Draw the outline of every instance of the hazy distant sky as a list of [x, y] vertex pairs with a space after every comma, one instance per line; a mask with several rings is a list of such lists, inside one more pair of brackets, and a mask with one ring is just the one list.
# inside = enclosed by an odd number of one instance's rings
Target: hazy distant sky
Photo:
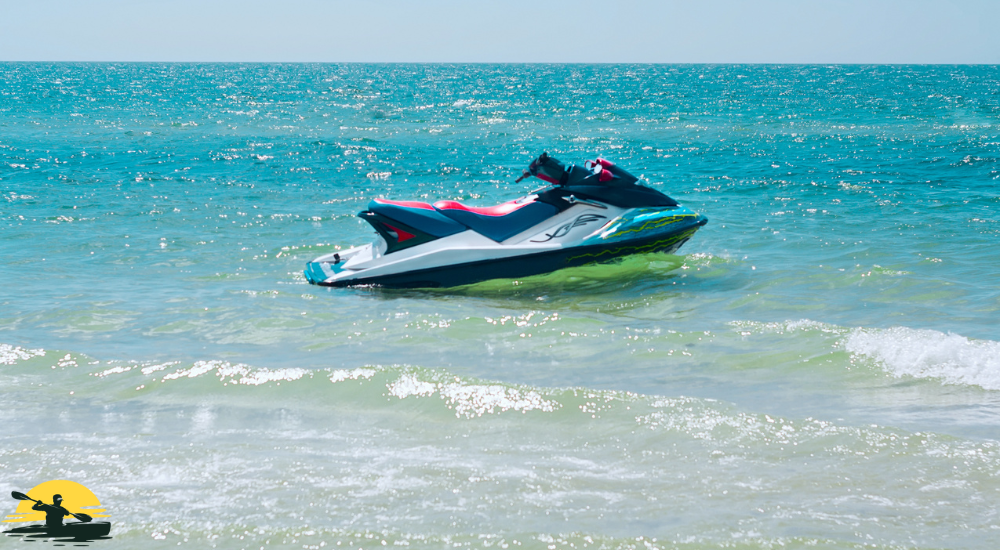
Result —
[[580, 0], [353, 0], [0, 0], [0, 60], [193, 61], [450, 62], [633, 62], [690, 63], [1000, 63], [1000, 0], [686, 0]]

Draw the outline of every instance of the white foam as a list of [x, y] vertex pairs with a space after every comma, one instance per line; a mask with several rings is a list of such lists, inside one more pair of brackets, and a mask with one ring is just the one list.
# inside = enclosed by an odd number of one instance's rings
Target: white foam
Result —
[[456, 412], [456, 416], [472, 417], [499, 411], [518, 410], [525, 412], [531, 410], [540, 410], [546, 412], [552, 412], [559, 406], [556, 402], [545, 399], [537, 392], [529, 390], [520, 390], [499, 385], [468, 385], [457, 383], [442, 385], [439, 389], [440, 394]]
[[296, 368], [285, 368], [283, 369], [260, 369], [247, 373], [238, 380], [239, 384], [250, 385], [261, 385], [270, 382], [292, 381], [300, 379], [310, 373], [306, 369]]
[[561, 406], [556, 402], [545, 398], [539, 393], [532, 390], [513, 388], [497, 384], [465, 384], [456, 377], [456, 382], [431, 382], [420, 380], [415, 374], [403, 374], [395, 381], [386, 385], [390, 395], [403, 399], [411, 396], [426, 397], [437, 393], [455, 412], [457, 417], [464, 417], [468, 418], [512, 410], [526, 412], [533, 409], [551, 413]]
[[249, 366], [242, 364], [232, 365], [234, 364], [223, 363], [216, 370], [217, 375], [224, 380], [227, 378], [235, 378], [238, 376], [244, 376], [249, 375], [252, 371]]
[[437, 389], [439, 385], [429, 382], [421, 381], [415, 375], [406, 374], [387, 386], [390, 394], [401, 399], [411, 396], [428, 396], [433, 394]]
[[7, 344], [0, 344], [0, 364], [12, 365], [19, 361], [26, 360], [35, 357], [40, 357], [46, 354], [45, 350], [41, 349], [27, 349], [16, 346], [12, 346]]
[[874, 359], [889, 373], [897, 377], [935, 378], [949, 384], [978, 386], [990, 390], [1000, 390], [1000, 342], [988, 340], [974, 340], [956, 334], [902, 327], [895, 327], [887, 329], [855, 329], [845, 338], [844, 347], [849, 353]]
[[177, 361], [166, 362], [166, 363], [150, 365], [142, 368], [141, 371], [144, 375], [148, 375], [154, 372], [160, 371], [173, 366], [180, 363]]
[[114, 374], [119, 374], [127, 372], [132, 370], [133, 366], [115, 366], [117, 367], [110, 368], [100, 372], [94, 373], [94, 376], [101, 377], [108, 376]]
[[363, 367], [347, 371], [349, 370], [339, 369], [332, 372], [329, 377], [332, 383], [336, 383], [348, 380], [356, 380], [360, 378], [369, 379], [373, 377], [377, 372], [375, 368], [369, 368]]
[[271, 382], [292, 381], [300, 379], [310, 373], [307, 369], [298, 368], [269, 369], [265, 368], [256, 369], [244, 364], [233, 364], [225, 361], [213, 360], [211, 361], [199, 361], [195, 363], [189, 369], [180, 369], [164, 376], [163, 380], [174, 380], [186, 377], [195, 378], [213, 372], [219, 377], [221, 382], [248, 385], [260, 385]]
[[210, 361], [199, 361], [194, 363], [193, 366], [187, 369], [180, 369], [163, 377], [163, 381], [183, 378], [181, 377], [195, 378], [216, 370], [227, 367], [233, 367], [228, 363], [223, 361], [214, 360]]

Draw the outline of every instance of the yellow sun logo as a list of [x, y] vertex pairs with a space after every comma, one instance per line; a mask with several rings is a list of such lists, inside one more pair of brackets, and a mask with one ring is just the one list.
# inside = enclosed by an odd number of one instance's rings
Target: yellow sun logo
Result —
[[[37, 501], [52, 503], [54, 495], [62, 495], [62, 507], [74, 514], [87, 514], [96, 518], [109, 516], [94, 493], [84, 486], [76, 482], [65, 480], [51, 480], [38, 485], [27, 492], [27, 496]], [[4, 522], [16, 522], [45, 521], [46, 515], [44, 511], [32, 509], [33, 501], [21, 500], [14, 514], [8, 515]]]

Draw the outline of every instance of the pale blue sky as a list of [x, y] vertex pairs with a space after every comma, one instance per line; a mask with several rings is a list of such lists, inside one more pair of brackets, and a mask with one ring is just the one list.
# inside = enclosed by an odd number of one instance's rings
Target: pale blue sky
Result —
[[0, 60], [134, 61], [509, 62], [792, 63], [1000, 63], [1000, 0], [760, 0], [756, 1], [590, 0], [421, 0], [280, 0], [0, 0]]

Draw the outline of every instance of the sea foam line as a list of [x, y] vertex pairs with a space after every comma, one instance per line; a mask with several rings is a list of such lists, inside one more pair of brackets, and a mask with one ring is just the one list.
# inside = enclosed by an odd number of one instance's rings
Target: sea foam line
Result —
[[796, 321], [775, 322], [735, 321], [728, 324], [743, 337], [759, 334], [790, 334], [800, 332], [818, 332], [840, 337], [833, 347], [849, 352], [853, 358], [866, 358], [875, 362], [880, 369], [897, 378], [908, 377], [938, 380], [946, 384], [976, 386], [989, 390], [1000, 390], [1000, 341], [971, 339], [957, 334], [925, 329], [914, 329], [906, 327], [876, 328], [849, 328], [804, 319]]
[[853, 329], [843, 341], [844, 349], [854, 355], [867, 357], [878, 361], [887, 372], [896, 377], [935, 378], [949, 384], [978, 386], [990, 390], [1000, 390], [1000, 342], [988, 340], [973, 340], [960, 335], [925, 329], [921, 330], [902, 327], [894, 327], [886, 329]]
[[8, 344], [0, 344], [0, 364], [12, 365], [20, 361], [26, 360], [31, 358], [45, 356], [46, 352], [44, 349], [27, 349], [17, 346], [12, 346]]

